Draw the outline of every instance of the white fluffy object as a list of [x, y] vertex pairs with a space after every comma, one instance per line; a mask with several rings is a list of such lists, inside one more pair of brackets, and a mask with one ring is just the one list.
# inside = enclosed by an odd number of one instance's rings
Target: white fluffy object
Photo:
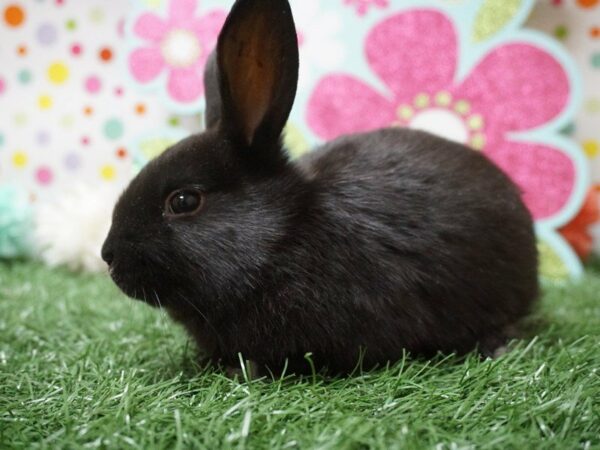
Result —
[[81, 184], [57, 193], [54, 200], [44, 201], [37, 209], [35, 216], [34, 245], [37, 253], [44, 262], [51, 266], [65, 265], [73, 270], [82, 270], [92, 272], [98, 272], [106, 270], [106, 265], [101, 258], [101, 248], [110, 228], [112, 212], [120, 191], [114, 188]]

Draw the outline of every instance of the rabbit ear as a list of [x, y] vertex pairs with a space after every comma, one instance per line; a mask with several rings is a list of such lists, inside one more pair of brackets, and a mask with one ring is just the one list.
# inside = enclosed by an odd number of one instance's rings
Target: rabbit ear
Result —
[[221, 112], [223, 120], [221, 125], [243, 145], [256, 150], [263, 148], [275, 148], [293, 106], [297, 86], [298, 70], [298, 41], [290, 7], [287, 0], [237, 0], [232, 9], [220, 34], [217, 46], [217, 60], [220, 97], [222, 101]]
[[213, 128], [218, 124], [221, 117], [222, 109], [222, 104], [219, 83], [219, 74], [217, 62], [217, 56], [216, 52], [212, 52], [208, 59], [204, 73], [204, 81], [206, 105], [205, 114], [205, 125], [207, 129]]

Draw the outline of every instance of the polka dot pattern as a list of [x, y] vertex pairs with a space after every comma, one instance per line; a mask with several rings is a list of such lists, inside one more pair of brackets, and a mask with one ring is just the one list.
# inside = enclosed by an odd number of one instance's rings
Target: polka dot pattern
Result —
[[36, 135], [36, 140], [39, 146], [45, 146], [49, 144], [50, 142], [50, 133], [45, 130], [41, 130], [43, 131], [39, 131]]
[[585, 8], [590, 8], [590, 9], [595, 7], [599, 5], [600, 0], [577, 0], [577, 3], [580, 7]]
[[47, 110], [53, 107], [53, 100], [51, 96], [47, 94], [43, 94], [38, 97], [38, 105], [41, 110]]
[[111, 49], [107, 47], [104, 47], [100, 49], [98, 54], [100, 59], [104, 62], [108, 62], [112, 60], [113, 56], [113, 53]]
[[45, 166], [41, 166], [43, 167], [39, 167], [36, 171], [36, 178], [38, 182], [42, 185], [47, 185], [51, 183], [53, 179], [53, 173], [52, 171], [49, 167]]
[[103, 132], [107, 139], [114, 140], [119, 139], [123, 134], [124, 129], [121, 121], [115, 118], [110, 118], [112, 119], [107, 120], [103, 128]]
[[584, 152], [585, 151], [588, 157], [592, 158], [592, 159], [597, 157], [600, 151], [600, 142], [596, 140], [588, 140], [583, 143]]
[[[107, 2], [103, 0], [68, 1], [63, 0], [5, 0], [0, 3], [0, 44], [2, 48], [2, 67], [0, 71], [0, 101], [9, 107], [0, 108], [0, 169], [2, 178], [24, 186], [29, 196], [41, 202], [55, 190], [59, 190], [76, 180], [92, 183], [125, 183], [132, 175], [138, 137], [166, 124], [169, 114], [157, 96], [130, 89], [119, 62], [120, 50], [125, 47], [125, 19], [131, 12], [132, 2]], [[199, 122], [189, 131], [198, 131]]]
[[28, 84], [31, 80], [32, 76], [30, 71], [26, 69], [22, 69], [18, 74], [18, 79], [20, 83], [24, 85]]
[[82, 47], [81, 45], [76, 43], [77, 44], [73, 44], [70, 49], [72, 55], [77, 56], [79, 56], [83, 51]]
[[81, 158], [77, 153], [73, 152], [67, 154], [64, 158], [64, 164], [66, 168], [70, 171], [75, 171], [81, 167]]
[[14, 121], [15, 125], [21, 127], [27, 124], [28, 118], [26, 114], [22, 112], [18, 112], [18, 113], [14, 115]]
[[568, 36], [568, 28], [564, 25], [561, 24], [556, 27], [554, 31], [554, 36], [559, 39], [562, 40], [566, 39]]
[[100, 79], [96, 76], [89, 76], [85, 81], [85, 88], [87, 92], [91, 94], [95, 94], [99, 92], [101, 88], [102, 85]]
[[26, 166], [28, 162], [28, 158], [27, 153], [26, 153], [22, 151], [18, 151], [13, 154], [12, 159], [13, 165], [18, 168], [22, 168]]
[[73, 126], [74, 120], [73, 116], [66, 114], [68, 115], [65, 115], [61, 118], [60, 123], [63, 128], [69, 129]]
[[100, 8], [94, 8], [90, 10], [89, 14], [89, 18], [91, 22], [97, 25], [103, 22], [105, 16], [104, 11]]
[[56, 84], [62, 84], [67, 81], [69, 75], [69, 71], [66, 65], [62, 62], [53, 62], [48, 68], [47, 74], [50, 82]]
[[4, 20], [7, 26], [13, 28], [20, 27], [25, 21], [25, 12], [21, 6], [17, 4], [9, 4], [4, 10]]
[[53, 24], [46, 22], [40, 25], [37, 30], [36, 34], [38, 42], [43, 46], [49, 46], [55, 43], [57, 39], [58, 33], [56, 29]]
[[112, 165], [103, 165], [100, 170], [100, 174], [101, 178], [107, 181], [109, 181], [113, 180], [116, 176], [116, 170], [114, 166]]

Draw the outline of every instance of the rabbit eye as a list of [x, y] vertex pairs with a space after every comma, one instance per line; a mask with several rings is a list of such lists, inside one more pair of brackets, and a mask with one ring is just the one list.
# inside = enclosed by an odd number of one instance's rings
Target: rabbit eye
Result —
[[199, 190], [192, 188], [187, 188], [172, 192], [166, 200], [165, 211], [168, 216], [189, 216], [197, 214], [201, 209], [203, 205], [203, 195]]

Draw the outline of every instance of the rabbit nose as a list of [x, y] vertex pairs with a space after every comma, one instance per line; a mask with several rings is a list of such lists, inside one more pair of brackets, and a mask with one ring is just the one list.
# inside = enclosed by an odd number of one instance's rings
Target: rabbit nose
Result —
[[101, 256], [104, 261], [110, 266], [112, 263], [114, 259], [114, 253], [112, 249], [109, 245], [108, 239], [104, 244], [101, 251]]

